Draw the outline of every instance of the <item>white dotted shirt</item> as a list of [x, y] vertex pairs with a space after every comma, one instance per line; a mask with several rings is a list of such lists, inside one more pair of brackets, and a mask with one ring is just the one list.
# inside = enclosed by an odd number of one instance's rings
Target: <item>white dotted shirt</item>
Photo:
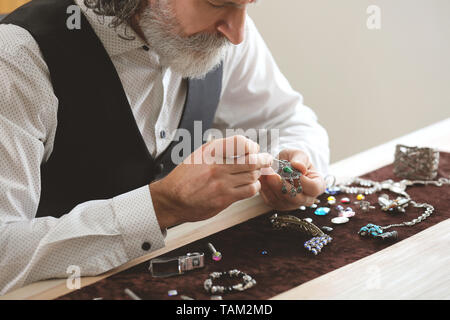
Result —
[[[57, 125], [58, 100], [53, 91], [49, 71], [36, 42], [26, 30], [14, 25], [0, 25], [0, 280], [0, 295], [38, 280], [68, 277], [68, 266], [79, 266], [82, 276], [97, 275], [164, 246], [164, 236], [157, 222], [148, 185], [110, 199], [100, 199], [79, 204], [60, 218], [47, 217], [35, 218], [39, 202], [41, 186], [40, 167], [51, 156]], [[326, 174], [329, 158], [328, 137], [325, 131], [318, 123], [315, 113], [303, 104], [302, 96], [293, 90], [278, 68], [253, 22], [248, 17], [245, 40], [241, 45], [231, 47], [224, 61], [223, 88], [213, 127], [224, 133], [227, 128], [239, 128], [245, 130], [253, 128], [280, 129], [280, 144], [272, 149], [273, 154], [286, 147], [299, 148], [305, 151], [319, 170]], [[124, 32], [123, 28], [113, 29], [108, 27], [111, 18], [100, 18], [77, 1], [107, 51], [118, 73], [139, 128], [152, 156], [156, 157], [163, 152], [173, 138], [182, 113], [186, 91], [186, 84], [179, 75], [159, 66], [157, 54], [143, 49], [144, 43], [129, 27], [126, 34], [136, 36], [135, 40], [123, 40], [118, 35]], [[166, 137], [160, 134], [163, 129]]]

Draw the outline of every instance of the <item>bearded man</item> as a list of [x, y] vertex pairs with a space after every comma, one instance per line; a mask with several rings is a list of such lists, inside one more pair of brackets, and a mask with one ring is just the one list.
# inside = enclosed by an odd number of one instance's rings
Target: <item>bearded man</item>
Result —
[[[251, 0], [34, 0], [2, 19], [0, 27], [0, 226], [0, 294], [38, 280], [65, 277], [68, 266], [79, 266], [82, 276], [98, 275], [138, 257], [163, 247], [167, 228], [181, 223], [209, 219], [236, 201], [251, 197], [259, 193], [268, 206], [281, 210], [289, 210], [311, 204], [324, 190], [323, 174], [327, 171], [329, 153], [327, 132], [318, 124], [315, 112], [303, 105], [302, 96], [293, 90], [278, 68], [257, 29], [246, 13]], [[242, 134], [209, 140], [205, 138], [207, 130], [248, 129], [278, 129], [280, 143], [270, 152]], [[303, 192], [293, 197], [282, 193], [282, 180], [271, 168], [274, 156], [287, 160], [302, 173]], [[210, 146], [224, 147], [227, 152], [214, 153], [228, 159], [228, 150], [233, 150], [231, 163], [191, 161], [203, 157], [203, 151]], [[181, 164], [173, 160], [180, 130], [191, 134], [190, 149], [182, 154]], [[70, 21], [79, 10], [79, 26], [72, 27]]]

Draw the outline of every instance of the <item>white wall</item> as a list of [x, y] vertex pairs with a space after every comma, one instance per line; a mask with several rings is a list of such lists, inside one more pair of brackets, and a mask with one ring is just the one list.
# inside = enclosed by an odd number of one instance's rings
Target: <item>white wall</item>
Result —
[[[251, 6], [249, 12], [267, 43], [278, 64], [295, 89], [302, 93], [306, 104], [315, 110], [322, 125], [326, 127], [330, 136], [331, 158], [333, 162], [428, 125], [450, 116], [450, 0], [262, 0], [258, 5]], [[369, 16], [366, 11], [369, 5], [377, 5], [381, 10], [381, 30], [369, 30], [366, 23]]]

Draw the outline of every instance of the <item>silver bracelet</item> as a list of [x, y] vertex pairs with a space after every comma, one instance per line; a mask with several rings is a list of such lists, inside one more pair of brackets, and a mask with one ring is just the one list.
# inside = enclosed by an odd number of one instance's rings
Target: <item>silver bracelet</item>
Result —
[[[211, 273], [204, 283], [204, 288], [207, 292], [212, 294], [221, 293], [225, 293], [235, 291], [243, 291], [251, 288], [256, 285], [256, 281], [252, 277], [245, 273], [236, 269], [224, 272], [215, 272]], [[223, 275], [227, 275], [231, 278], [235, 278], [242, 277], [243, 281], [244, 282], [231, 286], [224, 287], [226, 286], [213, 285], [213, 281], [222, 277]]]
[[436, 149], [428, 148], [410, 147], [403, 145], [396, 145], [393, 173], [399, 177], [409, 179], [413, 179], [430, 180], [435, 178], [438, 172], [439, 158], [439, 153]]

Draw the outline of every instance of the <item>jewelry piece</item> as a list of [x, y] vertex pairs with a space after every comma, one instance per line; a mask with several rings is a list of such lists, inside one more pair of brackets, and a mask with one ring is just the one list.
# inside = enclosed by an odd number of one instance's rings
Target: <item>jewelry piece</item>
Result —
[[314, 211], [315, 216], [316, 215], [323, 216], [328, 214], [329, 213], [331, 209], [327, 207], [320, 207], [318, 208]]
[[336, 208], [338, 212], [338, 216], [340, 217], [344, 217], [349, 218], [354, 216], [355, 214], [355, 213], [351, 207], [348, 207], [344, 209], [344, 207], [340, 205], [336, 206]]
[[345, 197], [341, 199], [340, 202], [344, 204], [346, 204], [350, 203], [350, 199], [347, 197]]
[[400, 212], [405, 212], [405, 209], [408, 205], [411, 199], [400, 197], [394, 200], [390, 200], [388, 195], [386, 194], [382, 194], [378, 199], [378, 201], [383, 211], [391, 211], [391, 212], [395, 209]]
[[[342, 184], [338, 185], [342, 192], [352, 194], [358, 194], [360, 193], [366, 195], [381, 191], [382, 190], [388, 190], [395, 193], [410, 199], [410, 196], [406, 192], [407, 187], [415, 185], [433, 185], [439, 187], [443, 186], [445, 184], [450, 184], [450, 179], [441, 177], [436, 181], [412, 180], [402, 180], [398, 182], [395, 182], [391, 179], [380, 182], [373, 181], [357, 177], [350, 180]], [[361, 187], [350, 186], [354, 184], [359, 184]]]
[[361, 200], [362, 201], [357, 201], [353, 203], [355, 204], [359, 204], [360, 209], [364, 212], [367, 212], [372, 209], [375, 209], [375, 206], [371, 206], [370, 202], [369, 201]]
[[[336, 177], [332, 175], [326, 175], [324, 179], [326, 183], [326, 188], [325, 193], [331, 195], [335, 195], [339, 194], [341, 190], [340, 189], [339, 187], [335, 186], [336, 182]], [[331, 182], [328, 181], [331, 179]]]
[[196, 300], [188, 296], [184, 295], [180, 295], [180, 298], [183, 300]]
[[[243, 291], [251, 288], [256, 285], [256, 281], [252, 277], [245, 273], [236, 269], [225, 272], [215, 272], [211, 273], [204, 283], [204, 289], [211, 294], [232, 292], [233, 291]], [[223, 286], [213, 285], [213, 281], [222, 277], [223, 275], [227, 275], [231, 278], [243, 277], [243, 282], [232, 286], [226, 286], [228, 287]]]
[[[184, 256], [177, 257], [171, 258], [163, 258], [151, 259], [149, 269], [151, 272], [153, 277], [162, 278], [183, 274], [184, 272], [204, 267], [204, 253], [194, 252], [196, 253], [188, 253]], [[165, 268], [170, 270], [159, 270]]]
[[394, 230], [390, 232], [386, 232], [381, 234], [377, 236], [378, 239], [385, 240], [396, 240], [398, 237], [398, 232]]
[[430, 180], [436, 178], [439, 162], [439, 153], [436, 149], [428, 148], [410, 147], [403, 145], [397, 145], [395, 152], [394, 168], [393, 170], [395, 175], [402, 178], [411, 179], [415, 179]]
[[325, 235], [318, 237], [314, 237], [304, 243], [304, 247], [315, 255], [318, 255], [323, 247], [332, 241], [331, 237], [327, 235]]
[[339, 194], [341, 191], [342, 190], [338, 187], [329, 187], [328, 189], [327, 187], [325, 192], [326, 194], [335, 195]]
[[393, 240], [397, 239], [398, 235], [397, 231], [388, 232], [384, 233], [383, 228], [377, 225], [371, 224], [367, 224], [367, 225], [361, 228], [358, 232], [359, 236], [369, 236], [374, 238], [383, 239], [381, 240], [393, 239]]
[[349, 220], [349, 218], [345, 217], [336, 217], [332, 219], [331, 218], [331, 222], [334, 224], [343, 224], [348, 222]]
[[321, 229], [325, 231], [329, 232], [333, 231], [333, 228], [326, 226], [322, 226]]
[[174, 296], [178, 295], [178, 294], [177, 290], [169, 290], [168, 292], [168, 296]]
[[358, 194], [356, 198], [358, 201], [364, 200], [365, 198], [366, 197], [362, 194]]
[[218, 295], [214, 295], [210, 297], [210, 300], [223, 300], [222, 296]]
[[[278, 171], [277, 173], [279, 174], [283, 181], [282, 189], [282, 193], [286, 194], [288, 192], [286, 184], [286, 181], [289, 181], [291, 185], [291, 189], [289, 191], [290, 196], [293, 197], [302, 192], [302, 186], [300, 182], [300, 178], [302, 174], [298, 169], [293, 168], [290, 162], [286, 160], [274, 159], [274, 160], [279, 162]], [[294, 180], [297, 180], [298, 184], [297, 188], [295, 187]]]
[[[369, 224], [359, 230], [358, 234], [362, 236], [370, 236], [375, 237], [380, 236], [385, 232], [383, 231], [393, 227], [402, 227], [406, 226], [410, 227], [421, 222], [431, 215], [434, 211], [434, 207], [428, 204], [424, 203], [417, 203], [414, 201], [410, 200], [410, 202], [414, 207], [421, 208], [426, 208], [423, 214], [416, 218], [408, 222], [403, 222], [399, 224], [393, 224], [386, 226], [380, 226], [372, 224]], [[397, 231], [392, 235], [396, 240], [397, 236]], [[392, 230], [391, 234], [394, 232]], [[370, 231], [374, 231], [373, 233]]]
[[352, 208], [348, 207], [344, 210], [340, 210], [340, 212], [338, 214], [339, 217], [343, 217], [350, 218], [356, 215], [355, 214], [355, 213]]
[[311, 223], [314, 221], [310, 218], [304, 218], [303, 220], [308, 222]]
[[304, 247], [311, 252], [316, 255], [321, 252], [321, 248], [325, 245], [331, 242], [332, 238], [325, 234], [323, 231], [313, 224], [309, 222], [290, 215], [284, 215], [279, 217], [277, 214], [271, 216], [270, 220], [273, 226], [278, 229], [284, 228], [288, 228], [303, 232], [314, 237], [304, 243]]
[[[414, 207], [419, 208], [426, 208], [425, 212], [421, 214], [418, 218], [413, 219], [412, 221], [380, 227], [382, 231], [394, 227], [412, 226], [424, 220], [432, 214], [434, 210], [434, 207], [426, 203], [418, 203], [412, 200], [406, 191], [407, 187], [415, 185], [433, 185], [439, 187], [443, 186], [445, 184], [450, 184], [450, 179], [441, 177], [436, 181], [412, 180], [407, 180], [405, 179], [398, 182], [395, 182], [391, 179], [386, 180], [381, 182], [377, 182], [366, 179], [358, 178], [354, 178], [344, 184], [339, 186], [343, 192], [352, 193], [370, 194], [386, 189], [403, 197], [404, 198], [398, 198], [391, 203], [386, 202], [386, 197], [379, 197], [382, 198], [380, 205], [389, 210], [391, 205], [398, 209], [403, 210], [406, 206], [410, 204]], [[364, 227], [357, 233], [363, 236], [372, 235], [365, 231]], [[362, 187], [352, 187], [351, 184], [358, 184]], [[395, 234], [395, 238], [397, 238], [397, 234]]]
[[275, 229], [288, 228], [298, 231], [300, 231], [307, 235], [316, 236], [322, 236], [324, 233], [316, 226], [313, 223], [303, 220], [291, 215], [287, 215], [279, 216], [276, 213], [270, 217], [270, 221]]
[[222, 259], [222, 255], [219, 251], [218, 252], [215, 248], [211, 243], [206, 244], [212, 253], [212, 259], [215, 261], [220, 261]]
[[327, 199], [327, 201], [329, 205], [333, 205], [336, 204], [336, 198], [333, 196], [329, 196]]

